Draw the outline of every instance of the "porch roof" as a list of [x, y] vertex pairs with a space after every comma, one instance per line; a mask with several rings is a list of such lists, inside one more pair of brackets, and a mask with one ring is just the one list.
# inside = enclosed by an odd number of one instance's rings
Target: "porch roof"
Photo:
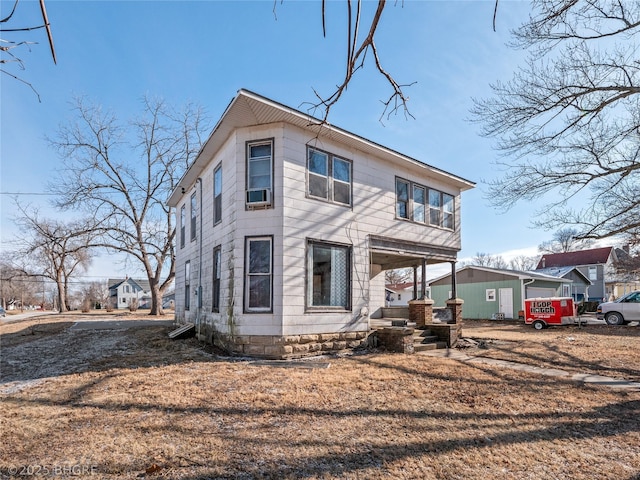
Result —
[[374, 235], [369, 235], [369, 242], [371, 263], [381, 265], [383, 270], [411, 267], [421, 265], [424, 258], [426, 264], [434, 264], [446, 262], [455, 262], [457, 257], [457, 250], [452, 248], [408, 241], [405, 240]]

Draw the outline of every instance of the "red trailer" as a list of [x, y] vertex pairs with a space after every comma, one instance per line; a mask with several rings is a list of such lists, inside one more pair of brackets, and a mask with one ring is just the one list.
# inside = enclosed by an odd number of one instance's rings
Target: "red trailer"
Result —
[[577, 324], [580, 322], [573, 299], [569, 297], [552, 297], [550, 298], [535, 298], [525, 299], [525, 324], [532, 324], [535, 329], [540, 330], [551, 325], [560, 325]]

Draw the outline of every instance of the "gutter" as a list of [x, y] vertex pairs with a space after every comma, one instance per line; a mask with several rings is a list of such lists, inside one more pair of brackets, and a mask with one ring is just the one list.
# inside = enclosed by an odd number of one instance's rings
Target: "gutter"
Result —
[[201, 332], [201, 322], [202, 300], [202, 255], [203, 247], [202, 243], [203, 239], [203, 233], [202, 229], [203, 225], [203, 219], [202, 182], [202, 178], [198, 177], [196, 181], [199, 186], [199, 198], [198, 198], [200, 210], [199, 247], [199, 257], [198, 280], [197, 295], [198, 299], [196, 321], [198, 341], [200, 340]]
[[525, 283], [524, 279], [522, 279], [521, 282], [522, 293], [521, 300], [521, 310], [525, 310], [526, 287], [526, 286], [530, 285], [535, 282], [535, 279], [531, 279]]

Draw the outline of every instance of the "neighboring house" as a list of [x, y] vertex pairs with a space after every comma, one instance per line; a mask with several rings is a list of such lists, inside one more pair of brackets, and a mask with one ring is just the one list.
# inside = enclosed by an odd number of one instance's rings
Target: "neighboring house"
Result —
[[380, 316], [385, 303], [385, 269], [417, 267], [424, 273], [428, 264], [447, 262], [453, 266], [461, 246], [460, 212], [461, 192], [474, 187], [473, 183], [249, 91], [240, 90], [227, 108], [198, 155], [169, 198], [168, 205], [176, 209], [176, 321], [195, 323], [198, 338], [234, 352], [279, 359], [357, 346], [365, 340], [370, 331], [370, 318]]
[[[473, 266], [466, 266], [456, 271], [457, 297], [464, 300], [464, 311], [463, 318], [468, 319], [489, 319], [503, 316], [507, 319], [518, 319], [520, 310], [524, 310], [524, 299], [530, 298], [563, 296], [567, 291], [566, 287], [571, 285], [571, 280], [527, 271], [522, 271]], [[452, 297], [451, 284], [451, 273], [429, 281], [434, 307], [443, 307], [448, 299]]]
[[597, 302], [608, 299], [606, 284], [609, 279], [615, 278], [615, 265], [618, 259], [618, 255], [625, 253], [621, 250], [610, 247], [599, 248], [579, 251], [550, 254], [543, 254], [535, 270], [545, 271], [550, 268], [569, 267], [574, 267], [580, 271], [592, 284], [588, 290], [588, 297], [584, 300], [592, 302]]
[[414, 282], [404, 282], [406, 283], [394, 284], [386, 284], [387, 296], [386, 306], [407, 306], [410, 300], [414, 299]]
[[175, 291], [173, 290], [164, 294], [162, 297], [162, 305], [163, 309], [165, 309], [174, 310], [175, 306]]
[[607, 300], [617, 299], [626, 294], [631, 292], [640, 290], [640, 280], [636, 281], [616, 281], [606, 282], [606, 286]]
[[135, 302], [138, 308], [150, 308], [150, 286], [148, 280], [134, 279], [126, 277], [125, 279], [108, 279], [109, 298], [110, 304], [117, 309], [129, 309], [130, 305]]
[[551, 267], [543, 269], [538, 269], [534, 271], [537, 273], [567, 279], [572, 281], [572, 283], [563, 285], [562, 297], [572, 297], [576, 303], [581, 303], [589, 298], [589, 288], [593, 283], [577, 267], [571, 266], [566, 267]]

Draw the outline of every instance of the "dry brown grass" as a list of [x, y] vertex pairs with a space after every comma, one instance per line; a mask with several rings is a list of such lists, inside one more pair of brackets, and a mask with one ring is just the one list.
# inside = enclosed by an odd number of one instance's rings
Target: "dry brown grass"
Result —
[[[166, 327], [108, 331], [69, 330], [69, 319], [54, 322], [42, 319], [32, 335], [27, 324], [1, 327], [2, 355], [0, 472], [5, 475], [15, 472], [66, 473], [113, 479], [145, 477], [184, 479], [224, 478], [325, 479], [333, 478], [490, 479], [636, 479], [640, 471], [640, 393], [618, 391], [481, 364], [460, 364], [453, 360], [376, 352], [282, 364], [218, 357], [193, 340], [169, 341]], [[606, 340], [606, 347], [618, 350], [604, 367], [610, 376], [637, 376], [640, 340], [634, 329], [615, 329], [619, 336], [576, 329], [537, 332], [523, 327], [469, 325], [466, 335], [486, 338], [485, 347], [467, 353], [509, 356], [538, 364], [562, 362], [562, 369], [576, 363], [597, 370], [604, 353], [594, 353], [593, 338]]]

